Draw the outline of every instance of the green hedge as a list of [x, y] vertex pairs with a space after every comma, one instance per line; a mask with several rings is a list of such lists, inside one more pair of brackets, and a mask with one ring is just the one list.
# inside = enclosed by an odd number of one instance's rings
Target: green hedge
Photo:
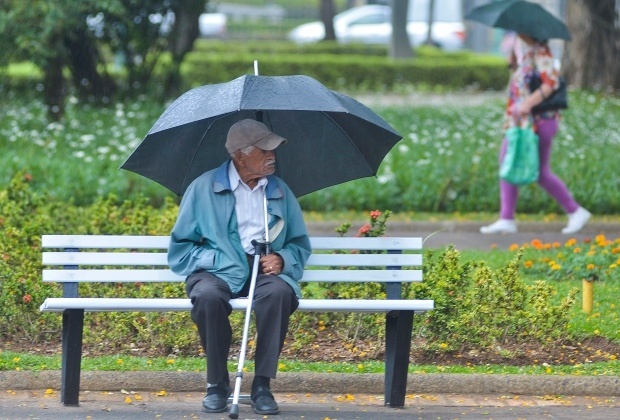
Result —
[[384, 55], [363, 52], [378, 51], [371, 49], [348, 47], [348, 51], [354, 53], [340, 54], [333, 53], [333, 46], [316, 46], [316, 53], [303, 53], [303, 49], [296, 51], [285, 45], [261, 49], [256, 46], [250, 46], [246, 48], [223, 50], [222, 46], [192, 52], [185, 59], [182, 68], [182, 75], [189, 87], [228, 81], [245, 74], [253, 74], [253, 62], [258, 59], [260, 75], [281, 75], [304, 74], [314, 78], [332, 89], [383, 90], [391, 91], [405, 85], [439, 87], [451, 89], [461, 89], [472, 87], [482, 90], [499, 90], [505, 87], [507, 75], [505, 64], [502, 59], [490, 56], [479, 56], [469, 52], [447, 53], [425, 51], [413, 59], [393, 60]]

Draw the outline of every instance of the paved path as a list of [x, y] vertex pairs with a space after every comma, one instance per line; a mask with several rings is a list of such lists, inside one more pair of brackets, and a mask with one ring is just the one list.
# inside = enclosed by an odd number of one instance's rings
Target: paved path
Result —
[[[546, 243], [558, 242], [564, 244], [567, 240], [574, 238], [581, 240], [592, 238], [602, 233], [611, 239], [620, 238], [620, 223], [606, 222], [589, 223], [581, 232], [571, 235], [562, 234], [561, 229], [565, 226], [565, 222], [518, 222], [519, 233], [513, 234], [502, 234], [484, 235], [479, 232], [480, 227], [491, 222], [450, 221], [414, 222], [388, 221], [386, 236], [408, 236], [428, 238], [423, 245], [427, 248], [438, 248], [453, 245], [458, 249], [474, 249], [485, 250], [498, 249], [505, 250], [514, 244], [521, 245], [538, 239]], [[312, 222], [308, 224], [308, 229], [311, 235], [336, 236], [334, 229], [340, 224], [336, 222]], [[355, 222], [350, 231], [352, 235], [365, 222]]]
[[[239, 408], [239, 419], [254, 419], [269, 418], [285, 420], [306, 419], [360, 419], [364, 420], [389, 419], [535, 419], [539, 418], [564, 419], [577, 419], [590, 418], [600, 420], [620, 419], [620, 402], [612, 397], [514, 396], [492, 395], [428, 394], [412, 394], [408, 395], [405, 409], [386, 408], [381, 397], [367, 394], [345, 394], [275, 393], [281, 409], [280, 416], [260, 416], [253, 413], [250, 406], [242, 404]], [[65, 407], [60, 404], [58, 393], [44, 390], [13, 391], [9, 390], [0, 392], [0, 419], [132, 419], [228, 419], [228, 414], [207, 414], [200, 411], [203, 394], [195, 392], [169, 392], [164, 395], [152, 392], [82, 392], [80, 407]]]

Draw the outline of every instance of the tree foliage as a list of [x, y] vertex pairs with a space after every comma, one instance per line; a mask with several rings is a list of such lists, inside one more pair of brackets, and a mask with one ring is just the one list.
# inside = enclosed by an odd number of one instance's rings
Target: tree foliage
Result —
[[[117, 89], [118, 82], [107, 73], [107, 66], [113, 57], [118, 59], [117, 64], [121, 63], [125, 72], [125, 92], [138, 91], [142, 93], [152, 78], [155, 68], [162, 63], [165, 52], [171, 49], [173, 65], [168, 65], [163, 72], [178, 73], [180, 61], [191, 48], [198, 35], [198, 17], [205, 7], [206, 0], [82, 0], [78, 2], [71, 0], [5, 0], [0, 6], [0, 38], [3, 48], [0, 52], [0, 66], [19, 61], [29, 61], [40, 67], [44, 74], [44, 96], [52, 119], [57, 120], [61, 117], [64, 109], [64, 101], [68, 89], [63, 72], [65, 68], [70, 71], [73, 87], [81, 99], [107, 103]], [[174, 16], [179, 16], [180, 25], [174, 25]]]

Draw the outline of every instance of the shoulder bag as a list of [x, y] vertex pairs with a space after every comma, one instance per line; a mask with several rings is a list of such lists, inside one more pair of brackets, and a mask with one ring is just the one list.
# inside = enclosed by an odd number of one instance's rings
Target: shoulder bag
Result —
[[[532, 114], [537, 114], [548, 111], [568, 108], [567, 88], [565, 79], [561, 76], [559, 79], [559, 85], [556, 90], [539, 104], [532, 108]], [[530, 81], [530, 93], [531, 93], [538, 89], [542, 84], [540, 76], [536, 69]]]

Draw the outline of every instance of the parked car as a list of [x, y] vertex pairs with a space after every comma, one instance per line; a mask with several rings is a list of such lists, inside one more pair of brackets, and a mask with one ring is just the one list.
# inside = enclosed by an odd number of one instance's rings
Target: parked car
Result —
[[[349, 9], [335, 16], [333, 21], [337, 40], [340, 44], [357, 43], [388, 45], [391, 38], [391, 7], [383, 5], [367, 5]], [[445, 50], [455, 50], [463, 48], [465, 37], [465, 27], [462, 17], [461, 0], [436, 0], [435, 10], [431, 36], [434, 44]], [[409, 15], [407, 29], [411, 45], [415, 47], [426, 41], [428, 24], [428, 0], [410, 0]], [[324, 38], [325, 30], [322, 22], [317, 21], [301, 25], [293, 29], [288, 35], [288, 39], [299, 44], [318, 42]]]

